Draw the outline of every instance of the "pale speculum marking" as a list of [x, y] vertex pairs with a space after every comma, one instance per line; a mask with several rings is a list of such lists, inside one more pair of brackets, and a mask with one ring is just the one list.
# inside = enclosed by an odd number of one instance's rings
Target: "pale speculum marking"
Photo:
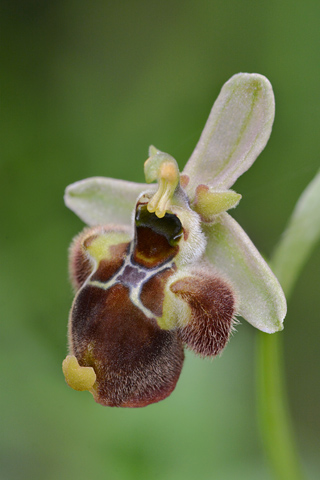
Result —
[[117, 281], [124, 284], [125, 285], [131, 287], [136, 287], [144, 280], [146, 276], [146, 272], [139, 270], [136, 266], [126, 265], [123, 272], [117, 277]]
[[152, 277], [161, 273], [174, 267], [174, 262], [171, 260], [164, 262], [161, 266], [154, 268], [149, 268], [139, 265], [132, 260], [135, 247], [134, 242], [131, 242], [129, 251], [125, 258], [123, 265], [120, 268], [108, 281], [104, 282], [97, 280], [90, 280], [97, 270], [94, 270], [83, 286], [82, 289], [85, 285], [94, 286], [106, 290], [117, 284], [122, 284], [129, 288], [129, 297], [132, 303], [143, 312], [146, 317], [156, 319], [156, 316], [149, 309], [145, 307], [141, 301], [140, 296], [143, 287]]

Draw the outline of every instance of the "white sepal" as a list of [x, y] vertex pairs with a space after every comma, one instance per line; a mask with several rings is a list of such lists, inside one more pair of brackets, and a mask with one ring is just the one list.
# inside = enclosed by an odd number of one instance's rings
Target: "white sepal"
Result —
[[203, 229], [207, 237], [207, 246], [205, 256], [214, 266], [227, 276], [234, 287], [239, 297], [238, 313], [253, 326], [267, 333], [273, 333], [283, 329], [283, 321], [286, 314], [286, 300], [280, 284], [268, 265], [262, 257], [247, 235], [236, 221], [228, 213], [223, 213], [215, 224], [203, 224]]
[[243, 174], [252, 164], [265, 146], [269, 138], [273, 124], [275, 107], [273, 91], [270, 83], [266, 77], [258, 74], [240, 73], [233, 76], [223, 87], [213, 107], [197, 145], [183, 172], [188, 175], [190, 180], [186, 190], [192, 199], [197, 184], [205, 184], [222, 190], [230, 188], [239, 176]]
[[116, 224], [131, 225], [132, 211], [134, 210], [136, 201], [140, 194], [146, 190], [153, 190], [157, 187], [144, 184], [102, 177], [93, 177], [70, 184], [66, 189], [64, 198], [66, 206], [79, 216], [86, 224], [91, 226], [101, 224], [115, 223]]

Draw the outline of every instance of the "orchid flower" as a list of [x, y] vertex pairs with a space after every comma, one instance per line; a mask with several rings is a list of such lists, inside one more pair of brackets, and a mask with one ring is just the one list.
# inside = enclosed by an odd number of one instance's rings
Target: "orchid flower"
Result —
[[[70, 277], [76, 293], [69, 319], [69, 354], [62, 364], [67, 383], [76, 390], [89, 390], [102, 405], [132, 407], [144, 406], [166, 398], [174, 389], [182, 369], [185, 346], [203, 357], [215, 357], [227, 344], [238, 314], [261, 331], [272, 333], [282, 330], [286, 309], [286, 301], [279, 282], [242, 228], [227, 212], [239, 203], [242, 196], [229, 188], [253, 163], [265, 146], [271, 133], [274, 116], [274, 99], [271, 83], [262, 75], [241, 73], [232, 77], [223, 87], [213, 107], [196, 148], [181, 174], [174, 158], [152, 146], [144, 166], [146, 184], [98, 177], [83, 180], [66, 187], [65, 203], [89, 226], [73, 240], [70, 251]], [[148, 185], [155, 180], [158, 185]]]

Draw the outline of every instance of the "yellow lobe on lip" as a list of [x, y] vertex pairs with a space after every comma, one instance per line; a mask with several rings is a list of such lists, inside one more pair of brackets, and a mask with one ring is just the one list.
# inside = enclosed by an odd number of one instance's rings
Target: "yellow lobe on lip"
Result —
[[65, 359], [62, 364], [62, 368], [67, 384], [73, 389], [78, 391], [82, 391], [91, 390], [96, 380], [96, 375], [92, 367], [84, 367], [80, 366], [76, 357], [72, 355], [68, 355]]
[[130, 240], [130, 236], [124, 232], [106, 232], [99, 235], [94, 234], [88, 238], [84, 242], [84, 246], [86, 250], [92, 258], [96, 260], [98, 264], [102, 260], [112, 260], [113, 256], [112, 252], [110, 249], [110, 247], [117, 245], [121, 243], [125, 243]]
[[151, 146], [149, 151], [151, 155], [144, 164], [145, 175], [147, 183], [157, 180], [158, 182], [158, 189], [149, 202], [147, 208], [150, 213], [155, 213], [158, 218], [163, 218], [165, 214], [170, 208], [172, 198], [176, 189], [179, 184], [180, 174], [176, 160], [168, 154], [158, 151], [155, 147]]

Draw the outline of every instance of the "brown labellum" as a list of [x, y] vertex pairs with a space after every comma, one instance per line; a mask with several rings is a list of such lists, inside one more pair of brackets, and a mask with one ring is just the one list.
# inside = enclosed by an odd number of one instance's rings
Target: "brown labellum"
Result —
[[220, 278], [207, 273], [200, 272], [196, 275], [188, 276], [174, 282], [170, 287], [171, 291], [186, 302], [187, 302], [191, 310], [191, 317], [186, 326], [180, 329], [181, 340], [191, 349], [196, 353], [202, 356], [214, 356], [220, 353], [227, 344], [234, 323], [235, 307], [235, 298], [232, 290], [230, 286]]
[[90, 366], [94, 368], [97, 378], [93, 393], [96, 401], [103, 405], [129, 407], [141, 407], [161, 400], [167, 397], [174, 389], [181, 372], [184, 357], [182, 344], [176, 331], [170, 331], [162, 330], [157, 324], [156, 320], [147, 318], [140, 309], [133, 305], [128, 296], [128, 288], [118, 283], [107, 290], [89, 286], [84, 287], [76, 298], [73, 308], [71, 321], [72, 325], [73, 351], [81, 366]]
[[[76, 291], [80, 289], [84, 283], [93, 271], [93, 262], [87, 252], [88, 247], [102, 235], [114, 234], [114, 233], [125, 236], [129, 236], [128, 228], [122, 227], [116, 227], [112, 226], [98, 226], [91, 228], [86, 228], [78, 235], [73, 239], [69, 251], [69, 270], [70, 280], [72, 285]], [[106, 253], [106, 259], [103, 260], [102, 268], [105, 278], [101, 278], [101, 281], [106, 280], [113, 276], [123, 263], [124, 259], [129, 243], [124, 241], [113, 245], [108, 246]]]
[[[134, 237], [132, 241], [126, 228], [111, 226], [100, 226], [85, 230], [73, 241], [70, 251], [70, 273], [74, 287], [78, 290], [70, 313], [69, 324], [70, 353], [63, 365], [66, 381], [76, 390], [89, 390], [101, 405], [124, 407], [142, 407], [166, 398], [174, 390], [182, 369], [184, 357], [184, 345], [203, 356], [214, 356], [221, 352], [229, 339], [235, 312], [235, 301], [232, 289], [226, 282], [211, 274], [205, 267], [191, 271], [187, 268], [183, 276], [183, 267], [178, 268], [175, 263], [185, 232], [177, 215], [166, 213], [161, 219], [147, 210], [147, 204], [137, 202]], [[190, 314], [184, 323], [177, 317], [177, 322], [167, 326], [166, 317], [170, 318], [181, 300], [188, 304]], [[179, 278], [170, 285], [171, 296], [167, 298], [167, 286], [175, 274]]]
[[87, 228], [89, 229], [84, 229], [81, 233], [74, 238], [69, 251], [69, 270], [70, 280], [75, 291], [76, 291], [81, 287], [92, 271], [92, 265], [90, 261], [87, 257], [85, 249], [83, 243], [84, 239], [89, 235], [87, 234], [95, 229], [91, 229]]

